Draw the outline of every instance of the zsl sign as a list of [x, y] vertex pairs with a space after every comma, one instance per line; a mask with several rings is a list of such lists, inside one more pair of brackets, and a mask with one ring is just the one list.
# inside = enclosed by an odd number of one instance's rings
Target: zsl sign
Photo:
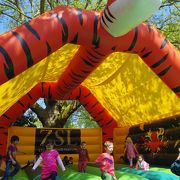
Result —
[[81, 142], [81, 133], [80, 129], [46, 129], [42, 128], [44, 129], [36, 129], [35, 146], [35, 153], [40, 153], [45, 147], [44, 148], [44, 143], [49, 139], [53, 141], [54, 149], [59, 150], [57, 151], [61, 154], [76, 154], [77, 152], [77, 148], [80, 146]]

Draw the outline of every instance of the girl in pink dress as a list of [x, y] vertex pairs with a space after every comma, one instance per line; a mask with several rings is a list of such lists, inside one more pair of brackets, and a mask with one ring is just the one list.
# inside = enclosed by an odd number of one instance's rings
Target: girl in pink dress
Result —
[[51, 180], [55, 180], [57, 175], [58, 168], [57, 165], [57, 161], [58, 163], [64, 172], [65, 168], [60, 157], [59, 158], [59, 154], [57, 150], [53, 149], [53, 145], [52, 141], [48, 140], [46, 144], [45, 143], [46, 150], [42, 152], [40, 156], [34, 165], [32, 169], [33, 170], [34, 170], [39, 166], [41, 162], [43, 162], [42, 167], [41, 176], [42, 180], [48, 180], [50, 178]]
[[139, 154], [138, 157], [138, 159], [136, 165], [136, 170], [140, 169], [145, 171], [149, 170], [149, 164], [144, 160], [143, 155]]
[[132, 141], [131, 137], [127, 137], [126, 142], [126, 146], [124, 152], [125, 154], [126, 152], [127, 158], [128, 159], [130, 164], [130, 168], [134, 167], [133, 166], [133, 159], [135, 159], [138, 154], [138, 152], [135, 147]]
[[113, 180], [117, 180], [116, 175], [115, 177], [114, 166], [114, 159], [112, 155], [111, 154], [113, 151], [113, 143], [109, 141], [106, 141], [104, 144], [105, 149], [105, 153], [103, 153], [96, 159], [95, 163], [100, 165], [101, 175], [102, 180], [107, 180], [111, 179]]

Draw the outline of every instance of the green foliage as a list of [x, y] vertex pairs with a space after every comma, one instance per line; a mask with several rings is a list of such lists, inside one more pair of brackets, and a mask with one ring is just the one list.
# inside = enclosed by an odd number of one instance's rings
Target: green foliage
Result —
[[[37, 102], [40, 106], [42, 106], [45, 111], [48, 112], [48, 108], [46, 106], [48, 101], [52, 106], [56, 106], [57, 107], [59, 112], [58, 117], [59, 121], [63, 120], [61, 119], [66, 119], [66, 123], [64, 127], [65, 128], [95, 128], [99, 127], [97, 123], [94, 120], [84, 108], [85, 107], [81, 106], [77, 109], [78, 110], [72, 111], [77, 105], [78, 101], [74, 101], [70, 100], [66, 101], [56, 101], [58, 102], [53, 105], [53, 102], [50, 101], [46, 99], [46, 104], [42, 104], [44, 103], [44, 101], [41, 97]], [[42, 122], [41, 124], [42, 119], [39, 119], [35, 113], [32, 110], [28, 109], [25, 114], [14, 123], [13, 122], [13, 126], [36, 127], [43, 127]], [[75, 113], [71, 113], [71, 111], [73, 112]], [[53, 112], [49, 113], [50, 114]]]
[[68, 119], [64, 127], [67, 128], [95, 128], [99, 127], [97, 123], [95, 121], [84, 108], [83, 106], [80, 106], [77, 111], [74, 112]]
[[[34, 17], [35, 17], [41, 14], [40, 10], [40, 6], [42, 5], [40, 0], [23, 0], [25, 1], [18, 0], [14, 1], [8, 0], [2, 0], [4, 1], [0, 1], [0, 25], [6, 27], [6, 30], [9, 30], [20, 25], [21, 24], [30, 20]], [[179, 36], [180, 28], [179, 18], [180, 16], [180, 5], [179, 0], [163, 0], [162, 5], [157, 13], [148, 20], [150, 24], [152, 24], [156, 26], [170, 41], [173, 44], [179, 49], [180, 47], [180, 34]], [[107, 0], [56, 0], [45, 0], [44, 9], [44, 11], [50, 10], [59, 5], [66, 5], [80, 8], [100, 11], [100, 10], [104, 9], [105, 6], [107, 2]], [[19, 3], [14, 3], [17, 2]]]
[[163, 0], [162, 6], [161, 6], [159, 10], [154, 16], [149, 19], [149, 23], [154, 25], [155, 26], [163, 33], [166, 38], [168, 38], [171, 43], [179, 49], [180, 49], [180, 33], [179, 35], [180, 29], [180, 4], [178, 1], [170, 0]]
[[35, 127], [39, 128], [42, 127], [42, 123], [41, 122], [33, 112], [29, 110], [26, 110], [28, 111], [15, 122], [11, 125], [14, 126], [28, 127]]

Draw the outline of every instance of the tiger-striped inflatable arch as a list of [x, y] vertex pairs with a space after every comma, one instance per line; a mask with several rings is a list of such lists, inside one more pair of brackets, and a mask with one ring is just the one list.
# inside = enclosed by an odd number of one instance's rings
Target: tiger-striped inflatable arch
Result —
[[97, 68], [108, 55], [114, 52], [120, 52], [135, 53], [139, 55], [143, 60], [167, 85], [176, 95], [180, 97], [180, 78], [173, 78], [180, 76], [180, 55], [177, 49], [156, 29], [148, 25], [141, 22], [147, 19], [160, 5], [160, 0], [109, 0], [105, 10], [99, 13], [93, 11], [83, 10], [65, 6], [61, 6], [49, 11], [42, 15], [0, 36], [0, 84], [4, 83], [26, 70], [68, 43], [79, 44], [80, 47], [68, 66], [60, 77], [57, 82], [42, 82], [33, 87], [32, 90], [20, 99], [11, 107], [0, 116], [0, 154], [5, 154], [7, 142], [8, 127], [38, 99], [42, 97], [57, 99], [78, 99], [84, 106], [88, 112], [92, 115], [103, 130], [103, 141], [113, 138], [113, 128], [117, 127], [117, 123], [104, 107], [98, 101], [94, 95], [85, 87], [81, 84], [93, 70]]

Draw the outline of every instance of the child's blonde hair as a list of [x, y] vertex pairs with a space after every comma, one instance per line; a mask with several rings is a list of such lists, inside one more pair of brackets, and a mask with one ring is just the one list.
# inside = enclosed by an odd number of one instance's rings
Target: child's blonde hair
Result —
[[133, 143], [132, 139], [130, 138], [132, 137], [127, 137], [126, 139], [126, 143]]
[[113, 145], [113, 142], [109, 141], [105, 141], [104, 143], [104, 147], [109, 147], [109, 146]]

